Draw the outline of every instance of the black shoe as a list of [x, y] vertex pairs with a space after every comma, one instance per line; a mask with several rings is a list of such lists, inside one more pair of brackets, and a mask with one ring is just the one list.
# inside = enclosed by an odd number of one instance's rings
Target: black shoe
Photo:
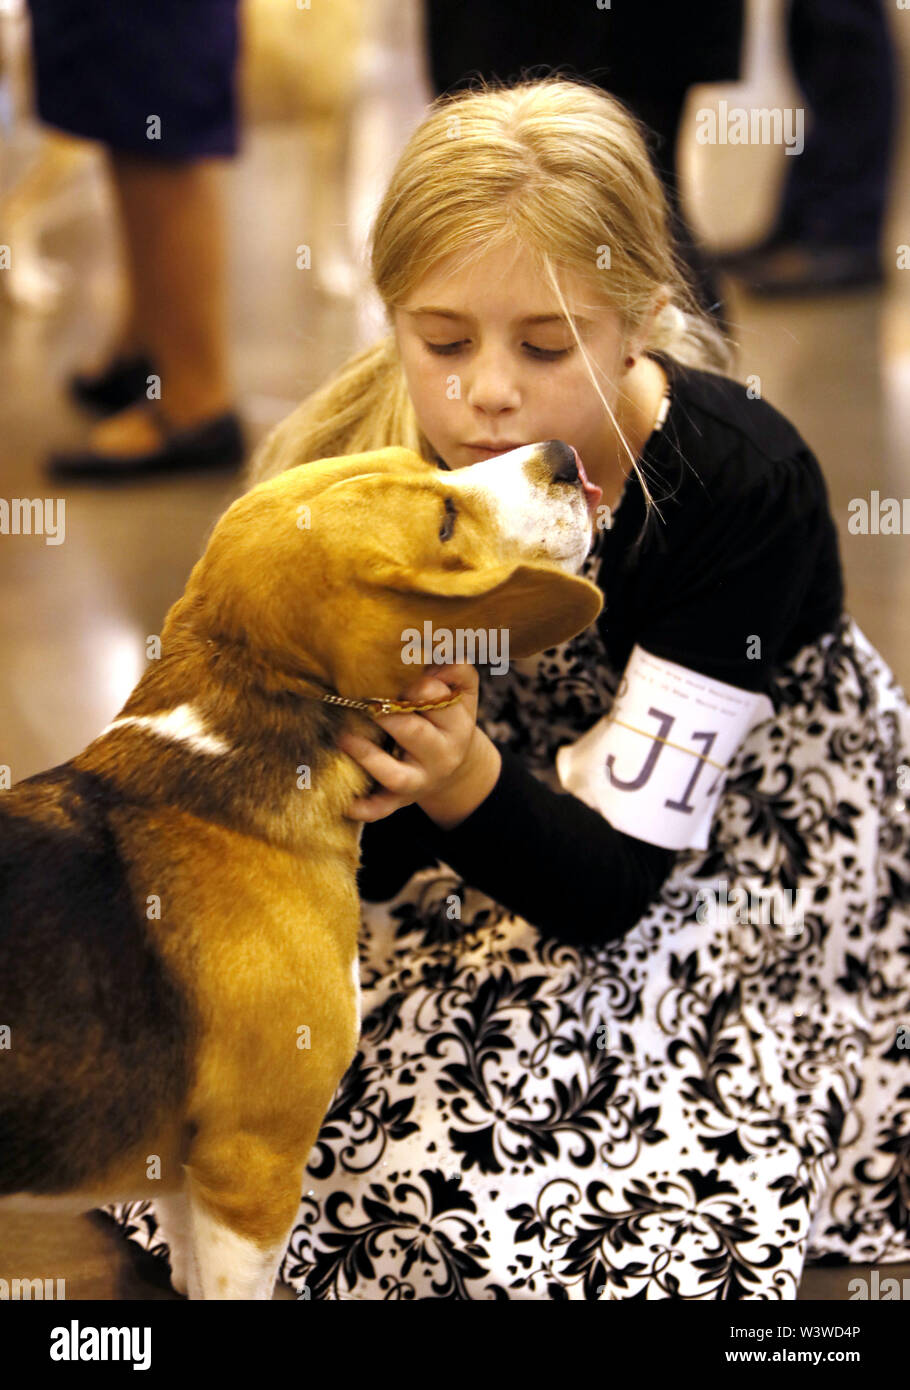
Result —
[[111, 483], [200, 471], [234, 471], [243, 463], [246, 451], [245, 441], [238, 417], [232, 412], [188, 428], [172, 429], [157, 410], [157, 415], [166, 433], [165, 443], [159, 448], [142, 454], [121, 456], [88, 451], [51, 454], [45, 469], [51, 477], [74, 481], [84, 480]]
[[878, 249], [790, 243], [762, 252], [757, 252], [729, 269], [755, 295], [778, 296], [826, 293], [847, 289], [880, 285], [885, 278]]
[[96, 375], [75, 373], [68, 382], [71, 396], [82, 406], [101, 414], [112, 414], [132, 404], [146, 394], [149, 376], [154, 374], [154, 366], [150, 359], [143, 354], [129, 356], [116, 356], [104, 371]]

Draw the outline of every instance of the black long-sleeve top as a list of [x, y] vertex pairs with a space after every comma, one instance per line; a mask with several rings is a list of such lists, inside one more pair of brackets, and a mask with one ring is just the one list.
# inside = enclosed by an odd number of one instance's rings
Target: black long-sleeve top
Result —
[[[790, 422], [732, 379], [688, 367], [655, 352], [669, 376], [673, 399], [663, 429], [651, 435], [639, 462], [664, 520], [647, 516], [640, 487], [631, 475], [612, 529], [604, 534], [599, 582], [607, 598], [597, 622], [613, 669], [621, 673], [636, 642], [648, 652], [742, 689], [770, 693], [769, 672], [809, 642], [832, 629], [842, 613], [844, 592], [836, 529], [830, 511], [826, 485], [817, 460]], [[550, 790], [503, 741], [495, 741], [503, 760], [499, 779], [487, 798], [456, 828], [443, 831], [414, 804], [364, 828], [359, 888], [367, 901], [390, 899], [416, 870], [441, 860], [472, 886], [550, 935], [580, 945], [614, 940], [636, 924], [671, 872], [678, 853], [618, 831], [599, 813], [569, 793]], [[761, 639], [761, 659], [754, 660], [754, 637]]]

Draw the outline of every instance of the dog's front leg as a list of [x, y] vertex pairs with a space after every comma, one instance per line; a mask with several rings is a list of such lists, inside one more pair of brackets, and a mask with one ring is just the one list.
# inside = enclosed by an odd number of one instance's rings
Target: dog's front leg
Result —
[[188, 1273], [189, 1300], [270, 1300], [299, 1206], [301, 1192], [303, 1163], [290, 1163], [262, 1150], [252, 1153], [248, 1135], [244, 1144], [220, 1143], [217, 1161], [208, 1166], [194, 1158], [189, 1166], [188, 1192], [191, 1245]]

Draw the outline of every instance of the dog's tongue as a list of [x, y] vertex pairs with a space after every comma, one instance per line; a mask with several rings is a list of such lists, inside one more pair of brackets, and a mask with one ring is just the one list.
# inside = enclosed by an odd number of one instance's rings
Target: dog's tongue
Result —
[[602, 489], [598, 486], [590, 482], [586, 474], [579, 454], [573, 449], [575, 456], [576, 465], [579, 478], [582, 484], [583, 490], [590, 507], [596, 506], [602, 496]]

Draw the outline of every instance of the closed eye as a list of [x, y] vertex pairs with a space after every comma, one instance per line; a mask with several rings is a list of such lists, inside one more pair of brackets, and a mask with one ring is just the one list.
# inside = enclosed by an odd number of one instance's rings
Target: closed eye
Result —
[[[522, 346], [532, 360], [541, 361], [554, 361], [567, 356], [574, 351], [574, 345], [560, 349], [546, 349], [530, 343], [524, 342]], [[469, 340], [465, 339], [443, 344], [436, 344], [425, 340], [425, 346], [431, 353], [441, 356], [452, 356], [458, 353], [468, 345]]]
[[444, 499], [446, 515], [439, 532], [439, 540], [446, 541], [452, 537], [454, 530], [455, 522], [457, 515], [457, 509], [452, 498], [447, 495]]

